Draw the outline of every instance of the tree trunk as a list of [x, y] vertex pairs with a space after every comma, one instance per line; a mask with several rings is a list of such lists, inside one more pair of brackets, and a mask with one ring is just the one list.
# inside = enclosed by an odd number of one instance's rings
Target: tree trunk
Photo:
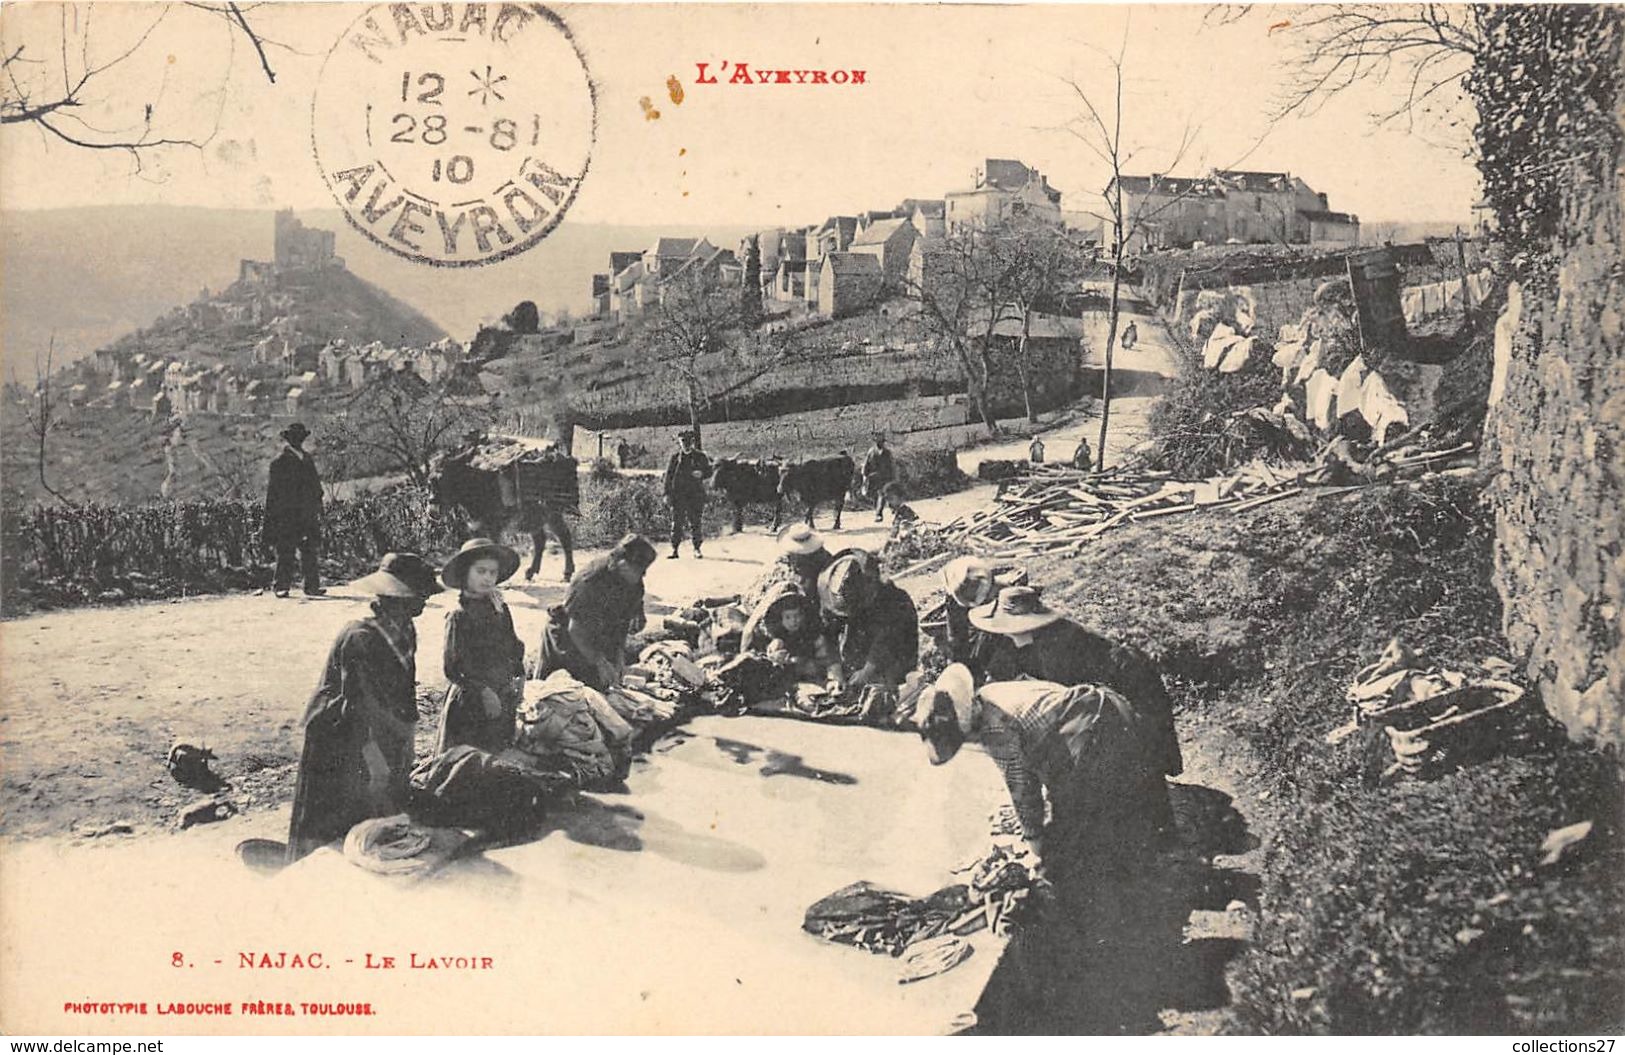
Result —
[[696, 448], [701, 448], [701, 428], [700, 423], [699, 396], [696, 384], [691, 381], [689, 385], [689, 405], [691, 429], [694, 434]]
[[1018, 376], [1022, 387], [1022, 392], [1027, 420], [1032, 424], [1037, 424], [1037, 417], [1033, 407], [1031, 395], [1031, 386], [1029, 381], [1027, 356], [1028, 352], [1028, 324], [1024, 317], [1023, 333], [1019, 339], [1017, 359]]
[[984, 344], [979, 360], [980, 370], [981, 407], [984, 423], [991, 437], [1001, 434], [994, 412], [990, 395], [990, 379], [991, 367], [988, 353]]
[[1103, 470], [1106, 466], [1107, 439], [1109, 420], [1114, 352], [1119, 318], [1119, 297], [1120, 293], [1122, 249], [1120, 242], [1114, 253], [1112, 288], [1108, 319], [1108, 336], [1105, 352], [1102, 389], [1102, 407], [1096, 454], [1096, 468]]

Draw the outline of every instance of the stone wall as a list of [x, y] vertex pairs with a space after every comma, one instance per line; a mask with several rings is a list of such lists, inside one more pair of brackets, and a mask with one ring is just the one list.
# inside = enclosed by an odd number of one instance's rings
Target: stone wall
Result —
[[[1625, 257], [1625, 230], [1618, 164], [1608, 164], [1600, 181], [1576, 179], [1564, 188], [1565, 209], [1555, 247], [1555, 277], [1512, 289], [1497, 335], [1486, 462], [1500, 470], [1492, 493], [1497, 515], [1496, 564], [1507, 638], [1541, 689], [1547, 708], [1576, 735], [1616, 744], [1625, 742], [1625, 397], [1625, 282], [1619, 262]], [[1625, 132], [1625, 115], [1616, 99], [1615, 116]]]
[[[815, 456], [845, 450], [855, 455], [868, 447], [874, 429], [885, 429], [897, 449], [944, 449], [962, 444], [983, 427], [971, 423], [967, 399], [962, 396], [934, 396], [859, 404], [754, 420], [704, 424], [703, 434], [704, 447], [715, 456]], [[602, 430], [576, 426], [571, 449], [577, 458], [596, 458], [601, 435], [606, 456], [611, 457], [619, 441], [661, 453], [671, 449], [678, 426], [661, 425]]]

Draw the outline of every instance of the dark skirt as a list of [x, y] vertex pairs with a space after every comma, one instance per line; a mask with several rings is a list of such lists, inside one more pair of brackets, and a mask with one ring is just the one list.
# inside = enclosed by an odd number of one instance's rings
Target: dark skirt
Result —
[[497, 716], [487, 714], [478, 689], [467, 689], [454, 683], [448, 690], [441, 716], [440, 728], [435, 750], [438, 755], [458, 745], [467, 745], [496, 754], [511, 745], [514, 737], [515, 718], [520, 700], [518, 695], [508, 691], [498, 692], [501, 708]]

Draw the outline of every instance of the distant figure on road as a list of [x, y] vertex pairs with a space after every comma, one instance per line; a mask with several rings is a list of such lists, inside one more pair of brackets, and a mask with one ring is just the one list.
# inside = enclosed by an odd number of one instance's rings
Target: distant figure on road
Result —
[[875, 501], [875, 521], [881, 523], [888, 500], [895, 504], [895, 484], [897, 476], [895, 461], [892, 451], [886, 447], [885, 433], [877, 430], [873, 435], [873, 444], [865, 456], [861, 469], [865, 495]]
[[1035, 436], [1031, 442], [1029, 448], [1029, 461], [1034, 464], [1043, 464], [1045, 456], [1045, 445], [1040, 437]]
[[679, 434], [679, 449], [672, 454], [664, 477], [664, 492], [672, 511], [671, 550], [670, 559], [678, 558], [680, 543], [686, 527], [690, 533], [695, 557], [703, 556], [701, 549], [703, 534], [703, 511], [705, 500], [704, 480], [712, 473], [710, 458], [700, 449], [698, 433], [693, 430], [685, 430]]
[[414, 730], [417, 716], [414, 619], [423, 612], [427, 596], [439, 591], [434, 568], [414, 553], [388, 553], [378, 570], [351, 585], [373, 598], [371, 614], [344, 627], [332, 647], [320, 682], [303, 716], [304, 742], [297, 773], [286, 859], [289, 864], [341, 837], [362, 820], [393, 815], [405, 808], [414, 753]]
[[295, 422], [280, 433], [285, 445], [282, 452], [271, 462], [261, 537], [276, 551], [274, 590], [276, 597], [288, 597], [297, 549], [302, 567], [304, 593], [308, 596], [320, 596], [326, 592], [321, 586], [318, 566], [322, 508], [321, 482], [312, 457], [302, 446], [311, 433], [301, 422]]
[[1092, 471], [1093, 465], [1092, 452], [1086, 437], [1080, 437], [1071, 459], [1071, 464], [1073, 468], [1086, 472]]
[[1132, 349], [1136, 343], [1138, 337], [1137, 324], [1132, 321], [1122, 330], [1121, 341], [1122, 347], [1126, 350]]
[[616, 447], [616, 455], [618, 468], [623, 469], [630, 468], [629, 463], [631, 455], [630, 446], [627, 441], [623, 438], [618, 443]]

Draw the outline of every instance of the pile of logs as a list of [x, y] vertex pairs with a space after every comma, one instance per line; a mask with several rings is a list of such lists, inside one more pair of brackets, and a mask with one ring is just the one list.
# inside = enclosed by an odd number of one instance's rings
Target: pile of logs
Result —
[[1352, 461], [1335, 443], [1322, 451], [1319, 460], [1274, 467], [1257, 460], [1225, 476], [1194, 482], [1174, 480], [1169, 472], [1121, 468], [1091, 473], [1056, 464], [1033, 464], [1017, 479], [1003, 483], [994, 505], [948, 522], [940, 531], [946, 537], [994, 559], [1017, 560], [1076, 551], [1103, 533], [1124, 524], [1197, 511], [1245, 511], [1319, 487], [1322, 493], [1386, 479], [1457, 467], [1465, 471], [1476, 458], [1472, 443], [1464, 443], [1439, 452], [1404, 447], [1362, 466]]

